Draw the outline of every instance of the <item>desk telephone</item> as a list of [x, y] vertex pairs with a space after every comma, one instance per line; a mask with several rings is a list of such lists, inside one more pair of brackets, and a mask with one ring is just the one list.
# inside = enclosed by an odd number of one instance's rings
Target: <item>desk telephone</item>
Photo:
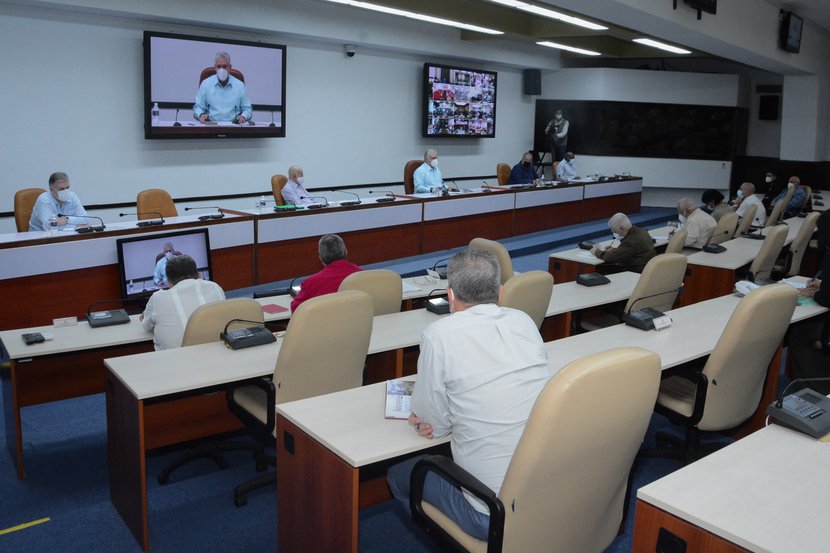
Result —
[[768, 406], [766, 413], [773, 422], [816, 438], [821, 438], [830, 432], [830, 398], [816, 392], [809, 388], [805, 388], [795, 393], [786, 396], [779, 402], [774, 402]]

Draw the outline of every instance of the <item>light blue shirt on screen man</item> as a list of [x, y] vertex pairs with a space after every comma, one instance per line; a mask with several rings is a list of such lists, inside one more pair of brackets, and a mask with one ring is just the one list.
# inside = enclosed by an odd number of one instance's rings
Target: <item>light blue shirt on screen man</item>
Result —
[[414, 188], [414, 193], [428, 193], [432, 191], [431, 189], [444, 189], [443, 181], [440, 169], [437, 167], [433, 168], [428, 163], [424, 163], [413, 172]]
[[233, 121], [240, 115], [244, 116], [246, 120], [251, 120], [252, 107], [247, 95], [244, 83], [232, 76], [228, 76], [228, 83], [224, 86], [220, 85], [217, 75], [212, 75], [204, 80], [201, 84], [198, 91], [193, 109], [194, 118], [198, 120], [202, 114], [207, 113], [210, 120], [220, 122], [228, 122]]
[[49, 219], [61, 215], [67, 216], [67, 223], [73, 225], [85, 224], [90, 222], [82, 216], [86, 216], [86, 212], [81, 202], [75, 193], [67, 190], [69, 198], [63, 202], [59, 201], [50, 191], [46, 191], [39, 196], [35, 202], [29, 224], [29, 231], [45, 231], [49, 229]]

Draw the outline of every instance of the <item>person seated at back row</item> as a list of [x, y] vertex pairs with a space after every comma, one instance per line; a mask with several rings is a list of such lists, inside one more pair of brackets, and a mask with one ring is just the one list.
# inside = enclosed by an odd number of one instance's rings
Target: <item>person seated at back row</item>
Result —
[[717, 225], [715, 221], [710, 215], [699, 209], [693, 199], [688, 197], [683, 197], [677, 203], [677, 210], [680, 222], [687, 231], [687, 237], [684, 245], [687, 247], [700, 249], [707, 244], [712, 237], [714, 230]]
[[294, 165], [289, 168], [288, 173], [288, 181], [283, 187], [281, 192], [284, 202], [288, 205], [293, 205], [297, 206], [314, 204], [315, 200], [312, 199], [310, 193], [304, 188], [304, 174], [303, 170], [300, 166]]
[[765, 208], [761, 200], [755, 194], [755, 187], [753, 183], [744, 181], [737, 192], [737, 196], [733, 203], [733, 208], [740, 218], [742, 218], [751, 205], [756, 205], [756, 210], [752, 225], [756, 227], [763, 227], [766, 222], [767, 216]]
[[520, 162], [513, 166], [509, 177], [508, 184], [524, 184], [531, 183], [538, 178], [536, 171], [532, 164], [533, 158], [531, 151], [524, 153]]
[[414, 188], [414, 193], [429, 193], [438, 190], [446, 190], [446, 186], [444, 185], [441, 172], [438, 166], [438, 152], [434, 149], [427, 149], [424, 155], [424, 163], [415, 170], [413, 174]]
[[650, 234], [645, 230], [633, 225], [628, 217], [622, 213], [617, 213], [608, 220], [608, 226], [614, 235], [614, 239], [620, 241], [619, 246], [615, 247], [602, 248], [598, 245], [594, 246], [591, 251], [598, 258], [610, 263], [620, 265], [623, 271], [630, 271], [641, 273], [647, 262], [657, 254]]
[[571, 152], [567, 152], [556, 168], [556, 176], [557, 180], [563, 180], [567, 181], [577, 178], [577, 174], [574, 165], [575, 155]]
[[35, 203], [30, 217], [29, 226], [29, 231], [44, 231], [49, 230], [49, 222], [51, 218], [55, 218], [59, 227], [68, 224], [79, 226], [88, 226], [86, 222], [86, 212], [81, 202], [76, 194], [69, 190], [70, 184], [68, 175], [63, 172], [56, 172], [49, 176], [48, 185], [49, 190], [39, 195]]
[[784, 218], [795, 217], [803, 209], [807, 201], [806, 190], [800, 184], [800, 179], [796, 176], [792, 176], [788, 181], [787, 185], [771, 202], [771, 207], [774, 207], [778, 202], [783, 200], [790, 189], [794, 189], [790, 202], [784, 208]]
[[324, 268], [320, 271], [306, 278], [302, 283], [300, 291], [292, 301], [290, 306], [293, 313], [305, 301], [317, 296], [337, 292], [343, 280], [351, 274], [363, 270], [347, 260], [347, 250], [343, 239], [335, 234], [328, 234], [321, 237], [318, 243], [318, 256]]
[[724, 203], [724, 197], [722, 193], [715, 189], [708, 189], [703, 192], [701, 199], [704, 205], [702, 209], [708, 213], [714, 218], [717, 223], [723, 215], [733, 212], [732, 209], [728, 204]]
[[171, 287], [169, 289], [156, 291], [149, 299], [144, 312], [140, 318], [143, 328], [154, 333], [153, 341], [155, 350], [161, 350], [181, 347], [185, 327], [190, 316], [198, 307], [208, 303], [225, 299], [225, 294], [221, 287], [213, 282], [200, 279], [195, 261], [189, 255], [180, 255], [169, 260], [166, 265], [167, 280]]

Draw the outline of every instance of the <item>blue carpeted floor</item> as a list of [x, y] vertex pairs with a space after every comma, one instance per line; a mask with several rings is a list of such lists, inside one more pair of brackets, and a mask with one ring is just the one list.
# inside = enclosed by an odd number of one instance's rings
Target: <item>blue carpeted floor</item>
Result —
[[[49, 521], [0, 536], [0, 551], [137, 552], [141, 550], [109, 500], [105, 397], [101, 394], [23, 409], [24, 452], [28, 478], [19, 482], [8, 454], [0, 454], [0, 497], [4, 498], [0, 518], [0, 530], [47, 517]], [[231, 468], [221, 472], [208, 460], [199, 461], [176, 472], [167, 486], [159, 486], [154, 475], [178, 452], [164, 452], [148, 459], [148, 492], [150, 539], [154, 553], [269, 551], [276, 551], [276, 504], [274, 491], [263, 489], [250, 495], [248, 506], [237, 510], [231, 501], [234, 486], [256, 475], [251, 455], [245, 452], [228, 454]], [[443, 550], [400, 515], [392, 501], [362, 511], [360, 522], [360, 550], [364, 552], [423, 552]], [[570, 248], [581, 239], [608, 235], [604, 220], [593, 223], [504, 240], [513, 257], [516, 270], [546, 269], [549, 252]], [[639, 461], [635, 471], [635, 489], [680, 467], [678, 462], [655, 459]], [[379, 264], [405, 274], [419, 271], [454, 252], [447, 251]], [[675, 210], [645, 209], [632, 220], [645, 227], [663, 226]], [[625, 533], [609, 547], [608, 552], [631, 552], [634, 495]], [[655, 430], [671, 430], [680, 435], [664, 418], [654, 415], [646, 443], [652, 443]], [[257, 288], [275, 287], [286, 283], [271, 283]], [[229, 295], [251, 294], [250, 288]]]

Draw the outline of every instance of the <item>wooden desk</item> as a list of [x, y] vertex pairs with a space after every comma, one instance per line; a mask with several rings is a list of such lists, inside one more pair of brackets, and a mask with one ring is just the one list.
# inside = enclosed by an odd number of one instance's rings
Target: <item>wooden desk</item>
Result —
[[687, 553], [729, 553], [750, 551], [761, 553], [797, 553], [827, 551], [830, 540], [830, 527], [827, 523], [827, 498], [830, 494], [830, 481], [826, 476], [830, 460], [830, 445], [776, 425], [771, 425], [746, 437], [638, 490], [633, 548], [634, 553], [654, 553], [659, 532], [662, 527], [687, 542]]

